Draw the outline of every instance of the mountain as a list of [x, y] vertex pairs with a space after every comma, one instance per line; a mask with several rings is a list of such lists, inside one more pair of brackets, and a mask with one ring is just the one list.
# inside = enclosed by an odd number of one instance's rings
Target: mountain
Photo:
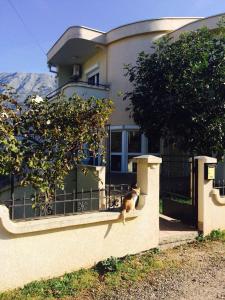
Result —
[[12, 87], [18, 96], [17, 97], [19, 101], [20, 102], [25, 101], [26, 97], [33, 94], [37, 94], [41, 96], [45, 96], [49, 93], [57, 88], [56, 79], [54, 75], [42, 73], [21, 73], [15, 72], [17, 73], [0, 73], [0, 89], [0, 93], [4, 92], [5, 88], [1, 86], [2, 84], [6, 84], [7, 86]]

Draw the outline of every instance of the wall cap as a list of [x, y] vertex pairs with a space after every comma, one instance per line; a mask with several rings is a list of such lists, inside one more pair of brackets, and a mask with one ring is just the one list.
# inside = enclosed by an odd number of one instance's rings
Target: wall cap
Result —
[[[49, 230], [59, 229], [67, 227], [87, 225], [88, 224], [98, 223], [112, 221], [118, 221], [121, 217], [121, 212], [104, 211], [106, 212], [87, 213], [83, 214], [55, 217], [41, 219], [28, 221], [14, 222], [9, 218], [9, 211], [7, 207], [3, 205], [0, 205], [0, 223], [5, 230], [10, 233], [16, 235], [20, 234], [24, 234]], [[136, 210], [131, 212], [127, 213], [126, 218], [130, 219], [138, 217], [143, 212], [140, 210]]]
[[221, 197], [219, 191], [219, 189], [212, 189], [211, 193], [210, 194], [212, 198], [217, 204], [225, 206], [225, 197]]
[[140, 156], [135, 157], [132, 159], [136, 162], [144, 163], [149, 164], [158, 164], [162, 163], [162, 158], [156, 156], [150, 155], [142, 155]]
[[204, 162], [205, 163], [217, 163], [217, 159], [212, 157], [206, 156], [195, 156], [194, 158], [198, 160], [200, 160]]

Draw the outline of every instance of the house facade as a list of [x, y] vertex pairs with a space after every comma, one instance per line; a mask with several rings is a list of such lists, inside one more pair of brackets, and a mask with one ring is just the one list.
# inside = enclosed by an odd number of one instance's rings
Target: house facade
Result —
[[155, 41], [164, 35], [168, 35], [178, 38], [180, 34], [185, 31], [195, 30], [203, 26], [206, 26], [212, 29], [217, 27], [220, 19], [223, 15], [218, 15], [206, 18], [166, 18], [142, 21], [124, 25], [106, 32], [101, 31], [80, 26], [73, 26], [68, 28], [56, 42], [49, 51], [47, 56], [50, 69], [55, 68], [57, 73], [58, 81], [58, 90], [49, 96], [53, 96], [60, 90], [64, 92], [66, 96], [70, 96], [75, 92], [79, 95], [85, 97], [95, 96], [99, 98], [109, 98], [113, 100], [115, 108], [110, 120], [111, 143], [110, 150], [111, 172], [135, 172], [135, 166], [132, 161], [133, 157], [143, 154], [152, 153], [160, 153], [162, 146], [160, 143], [152, 145], [150, 141], [141, 133], [126, 109], [128, 105], [128, 101], [123, 101], [123, 92], [133, 89], [127, 77], [124, 76], [124, 64], [135, 64], [138, 54], [142, 51], [149, 53], [155, 50], [152, 47]]

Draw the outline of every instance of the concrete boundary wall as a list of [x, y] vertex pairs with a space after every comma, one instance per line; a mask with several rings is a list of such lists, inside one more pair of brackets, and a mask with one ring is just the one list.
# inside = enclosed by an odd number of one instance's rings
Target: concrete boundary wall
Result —
[[144, 251], [158, 246], [159, 240], [159, 167], [162, 159], [150, 155], [135, 158], [137, 162], [138, 184], [141, 189], [141, 194], [137, 210], [127, 214], [127, 220], [126, 225], [123, 225], [119, 212], [101, 212], [70, 216], [59, 217], [15, 223], [10, 220], [8, 211], [5, 206], [0, 206], [0, 264], [1, 268], [0, 277], [0, 291], [22, 286], [25, 284], [34, 280], [44, 279], [62, 275], [66, 272], [71, 272], [83, 268], [87, 268], [94, 265], [99, 261], [103, 260], [111, 256], [119, 257]]
[[205, 164], [216, 164], [218, 159], [214, 158], [205, 156], [199, 156], [194, 158], [198, 160], [198, 229], [203, 232], [204, 235], [208, 235], [213, 230], [225, 230], [225, 197], [220, 196], [218, 189], [213, 188], [213, 180], [206, 180], [204, 176], [204, 172]]

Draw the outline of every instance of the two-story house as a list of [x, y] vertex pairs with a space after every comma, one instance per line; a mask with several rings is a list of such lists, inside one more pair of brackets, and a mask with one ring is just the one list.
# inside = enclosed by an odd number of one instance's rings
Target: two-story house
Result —
[[152, 47], [155, 41], [164, 35], [169, 34], [177, 38], [181, 32], [192, 30], [205, 26], [213, 29], [217, 27], [221, 15], [204, 18], [166, 18], [142, 21], [124, 25], [106, 32], [80, 26], [75, 26], [69, 27], [55, 43], [48, 53], [48, 63], [50, 68], [55, 67], [57, 72], [59, 89], [50, 96], [54, 96], [58, 90], [62, 90], [68, 97], [75, 92], [84, 97], [95, 96], [101, 98], [109, 98], [114, 101], [115, 109], [110, 120], [111, 142], [110, 157], [111, 155], [111, 172], [130, 172], [134, 171], [134, 166], [131, 161], [131, 158], [142, 154], [160, 152], [160, 147], [159, 143], [153, 145], [144, 135], [139, 133], [139, 128], [129, 116], [129, 112], [125, 110], [128, 105], [127, 101], [123, 101], [122, 92], [133, 89], [128, 80], [124, 75], [124, 64], [135, 64], [139, 52], [143, 51], [150, 53], [154, 51]]

